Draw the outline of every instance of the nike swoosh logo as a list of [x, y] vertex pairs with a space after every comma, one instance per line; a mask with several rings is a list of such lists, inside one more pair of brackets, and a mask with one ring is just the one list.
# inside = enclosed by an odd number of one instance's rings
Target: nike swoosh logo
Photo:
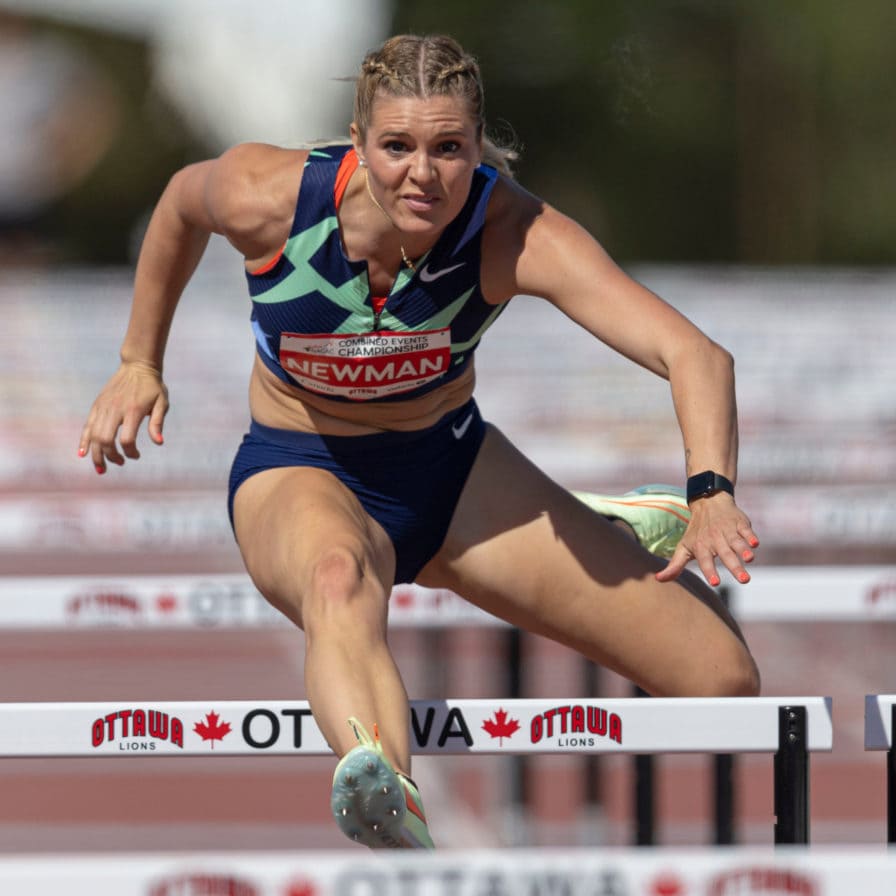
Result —
[[452, 266], [444, 268], [435, 272], [431, 272], [426, 264], [419, 272], [420, 279], [425, 282], [432, 282], [449, 273], [461, 267], [463, 267], [465, 263], [462, 262]]
[[471, 412], [463, 422], [452, 426], [452, 432], [455, 438], [459, 440], [463, 437], [474, 419], [474, 414]]

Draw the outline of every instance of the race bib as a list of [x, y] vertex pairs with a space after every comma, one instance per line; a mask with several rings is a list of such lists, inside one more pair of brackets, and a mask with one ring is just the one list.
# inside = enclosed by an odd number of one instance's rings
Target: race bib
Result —
[[410, 333], [376, 332], [359, 335], [314, 335], [285, 333], [281, 335], [279, 358], [281, 366], [299, 386], [319, 394], [362, 401], [384, 397], [415, 389], [439, 378], [448, 371], [450, 363], [450, 329], [442, 329]]

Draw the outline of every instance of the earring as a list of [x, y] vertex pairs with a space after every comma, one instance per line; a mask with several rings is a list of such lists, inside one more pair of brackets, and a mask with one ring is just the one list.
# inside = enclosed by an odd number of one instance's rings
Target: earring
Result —
[[358, 165], [359, 163], [359, 167], [366, 167], [366, 161], [363, 159], [359, 158]]

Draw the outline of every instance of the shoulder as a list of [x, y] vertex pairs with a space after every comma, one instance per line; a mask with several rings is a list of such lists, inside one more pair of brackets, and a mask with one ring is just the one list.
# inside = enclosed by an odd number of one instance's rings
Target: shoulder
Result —
[[545, 278], [563, 274], [563, 267], [569, 257], [586, 242], [591, 252], [598, 245], [576, 222], [511, 179], [501, 176], [495, 186], [487, 213], [483, 247], [483, 291], [491, 301], [501, 301], [522, 293], [544, 295]]
[[181, 215], [195, 223], [224, 236], [247, 258], [260, 258], [285, 241], [291, 225], [307, 151], [288, 149], [262, 143], [243, 143], [230, 148], [214, 159], [188, 166], [180, 171], [171, 181]]
[[271, 218], [285, 214], [291, 216], [294, 209], [304, 165], [308, 155], [307, 150], [292, 150], [263, 144], [249, 143], [236, 146], [226, 151], [216, 160], [207, 185], [209, 202], [213, 203], [221, 221], [229, 227], [239, 227], [241, 223], [254, 217]]

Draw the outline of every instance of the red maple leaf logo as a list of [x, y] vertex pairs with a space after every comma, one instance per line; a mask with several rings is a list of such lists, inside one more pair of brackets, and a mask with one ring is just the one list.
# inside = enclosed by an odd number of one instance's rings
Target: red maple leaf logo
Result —
[[499, 745], [503, 746], [503, 738], [510, 738], [520, 727], [518, 720], [514, 719], [509, 719], [506, 710], [500, 709], [494, 713], [494, 720], [489, 719], [484, 722], [482, 727], [493, 738], [499, 738]]
[[299, 881], [291, 884], [286, 896], [315, 896], [317, 890], [310, 882], [304, 881]]
[[173, 594], [167, 593], [163, 593], [156, 598], [156, 604], [159, 611], [163, 613], [173, 612], [177, 606], [177, 597]]
[[658, 896], [681, 896], [684, 892], [681, 881], [675, 876], [667, 874], [661, 876], [654, 881], [653, 886], [653, 892]]
[[219, 724], [219, 715], [213, 711], [206, 714], [206, 722], [200, 722], [195, 724], [194, 731], [202, 737], [203, 741], [211, 741], [211, 748], [214, 749], [214, 740], [222, 740], [231, 730], [231, 725], [225, 722]]

